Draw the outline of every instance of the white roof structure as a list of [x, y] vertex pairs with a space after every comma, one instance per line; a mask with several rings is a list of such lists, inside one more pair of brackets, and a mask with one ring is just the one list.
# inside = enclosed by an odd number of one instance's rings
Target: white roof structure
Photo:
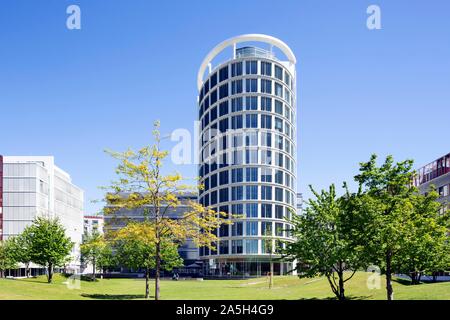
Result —
[[260, 34], [246, 34], [231, 38], [222, 42], [210, 51], [203, 61], [200, 67], [197, 78], [197, 85], [199, 92], [202, 87], [203, 83], [203, 77], [206, 69], [212, 60], [221, 52], [229, 46], [233, 46], [234, 50], [233, 55], [236, 51], [236, 44], [243, 42], [262, 42], [267, 43], [280, 49], [286, 56], [291, 64], [296, 65], [296, 57], [292, 51], [284, 42], [277, 38], [268, 35]]

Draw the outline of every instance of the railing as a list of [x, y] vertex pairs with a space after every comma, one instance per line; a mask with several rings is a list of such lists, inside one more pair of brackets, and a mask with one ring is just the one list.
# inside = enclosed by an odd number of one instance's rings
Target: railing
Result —
[[253, 57], [260, 57], [272, 59], [275, 59], [275, 55], [271, 52], [260, 48], [254, 47], [241, 47], [243, 48], [236, 49], [236, 58]]

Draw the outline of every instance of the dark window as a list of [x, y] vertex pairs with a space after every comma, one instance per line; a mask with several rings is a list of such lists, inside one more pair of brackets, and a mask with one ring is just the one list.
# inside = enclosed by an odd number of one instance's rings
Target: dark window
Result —
[[213, 107], [210, 112], [210, 121], [212, 122], [217, 119], [217, 107]]
[[243, 72], [243, 64], [242, 62], [232, 63], [232, 77], [241, 76]]
[[218, 175], [214, 174], [210, 176], [210, 183], [211, 189], [217, 187], [217, 176]]
[[258, 174], [258, 168], [246, 168], [246, 181], [249, 182], [257, 182]]
[[225, 133], [228, 129], [228, 119], [223, 119], [219, 121], [219, 129], [221, 133]]
[[281, 101], [277, 100], [275, 100], [275, 112], [281, 115], [283, 115], [283, 105]]
[[220, 103], [219, 112], [219, 116], [223, 116], [227, 114], [228, 114], [228, 108], [229, 104], [227, 99], [226, 101]]
[[220, 197], [220, 201], [221, 203], [226, 202], [230, 199], [229, 198], [228, 188], [222, 188], [224, 189], [220, 189], [220, 193], [219, 195]]
[[203, 89], [204, 93], [204, 96], [208, 93], [210, 88], [209, 85], [209, 80], [207, 80], [204, 85]]
[[[224, 241], [220, 241], [220, 246], [219, 248], [220, 254], [227, 254], [229, 253], [228, 240], [222, 240]], [[228, 229], [228, 225], [226, 225], [222, 227], [227, 227]], [[228, 236], [228, 232], [226, 236], [223, 237], [227, 237]]]
[[261, 128], [265, 128], [270, 129], [272, 128], [271, 122], [272, 116], [268, 115], [261, 115]]
[[265, 236], [272, 236], [272, 222], [261, 222], [261, 234]]
[[272, 99], [267, 97], [261, 97], [261, 110], [266, 111], [272, 112]]
[[275, 205], [275, 218], [279, 219], [283, 219], [283, 206], [279, 205]]
[[246, 92], [257, 92], [257, 79], [246, 79]]
[[261, 189], [261, 199], [264, 200], [272, 200], [272, 187], [268, 186], [262, 186]]
[[272, 81], [270, 80], [261, 79], [261, 91], [262, 93], [266, 93], [271, 94], [272, 92]]
[[241, 240], [232, 240], [232, 253], [235, 254], [242, 254], [243, 252], [243, 241]]
[[277, 201], [281, 201], [282, 203], [283, 199], [283, 189], [281, 188], [276, 187], [275, 190], [275, 200]]
[[271, 76], [272, 74], [272, 64], [268, 62], [263, 62], [262, 60], [261, 65], [261, 74], [264, 75]]
[[217, 73], [215, 73], [211, 76], [210, 80], [211, 78], [210, 82], [211, 84], [210, 88], [212, 89], [215, 85], [216, 87], [217, 81]]
[[241, 97], [237, 98], [233, 98], [232, 101], [232, 112], [235, 112], [242, 111], [243, 107], [243, 98]]
[[211, 191], [210, 198], [210, 203], [211, 205], [215, 205], [217, 202], [217, 191], [213, 191], [212, 193]]
[[218, 175], [220, 175], [219, 179], [220, 181], [220, 185], [223, 185], [228, 184], [229, 180], [229, 179], [228, 175], [229, 177], [228, 171], [223, 171]]
[[247, 97], [246, 98], [246, 110], [257, 110], [257, 96], [249, 96]]
[[210, 97], [210, 105], [213, 105], [217, 100], [217, 90], [215, 90], [211, 92]]
[[275, 183], [282, 184], [283, 184], [283, 172], [280, 170], [276, 170], [275, 173]]
[[241, 78], [240, 80], [236, 80], [232, 81], [231, 85], [232, 89], [232, 95], [242, 93], [243, 91], [243, 82]]
[[224, 67], [219, 70], [219, 82], [221, 82], [227, 79], [228, 79], [228, 66]]
[[235, 169], [232, 169], [232, 183], [236, 183], [243, 182], [243, 168], [239, 168]]
[[219, 89], [219, 99], [222, 99], [228, 97], [229, 92], [228, 91], [228, 83], [221, 85]]
[[246, 61], [246, 74], [257, 74], [257, 61]]
[[247, 114], [246, 117], [246, 128], [257, 128], [257, 114]]
[[261, 207], [261, 217], [264, 218], [272, 218], [272, 205], [270, 204], [262, 204]]
[[243, 128], [243, 119], [242, 115], [237, 115], [239, 116], [233, 116], [232, 119], [232, 129], [239, 129]]
[[275, 77], [280, 80], [283, 80], [283, 69], [280, 67], [276, 65], [275, 66]]
[[[241, 222], [234, 222], [231, 228], [232, 228], [232, 236], [242, 236], [243, 234], [243, 223]], [[237, 252], [232, 252], [235, 253]]]

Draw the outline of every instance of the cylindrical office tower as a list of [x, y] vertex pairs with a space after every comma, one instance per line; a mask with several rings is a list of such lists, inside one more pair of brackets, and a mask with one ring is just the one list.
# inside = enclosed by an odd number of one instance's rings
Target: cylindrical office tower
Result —
[[[214, 251], [206, 247], [200, 248], [200, 258], [204, 261], [204, 274], [216, 276], [265, 276], [270, 270], [270, 261], [274, 262], [274, 274], [285, 274], [292, 270], [292, 263], [277, 261], [279, 250], [284, 241], [292, 240], [290, 233], [291, 226], [288, 221], [296, 211], [296, 76], [295, 68], [296, 59], [290, 48], [280, 40], [266, 35], [250, 34], [235, 37], [219, 44], [207, 55], [200, 68], [198, 75], [200, 133], [199, 137], [200, 183], [205, 186], [199, 195], [199, 202], [220, 212], [226, 212], [233, 225], [222, 225], [217, 232], [219, 240]], [[213, 67], [210, 62], [227, 48], [233, 49], [229, 59]], [[245, 43], [262, 43], [267, 49], [254, 46], [241, 46]], [[279, 54], [277, 58], [274, 48]]]

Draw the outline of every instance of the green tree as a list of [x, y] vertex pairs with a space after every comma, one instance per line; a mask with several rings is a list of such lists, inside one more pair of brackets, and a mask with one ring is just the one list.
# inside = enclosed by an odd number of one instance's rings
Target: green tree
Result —
[[[149, 299], [149, 279], [150, 271], [156, 268], [156, 238], [154, 222], [150, 221], [146, 221], [141, 223], [131, 222], [125, 227], [119, 230], [115, 238], [116, 246], [116, 253], [121, 264], [127, 267], [135, 269], [145, 269], [145, 298]], [[161, 258], [160, 265], [162, 269], [169, 271], [176, 267], [183, 266], [183, 260], [179, 255], [177, 246], [174, 246], [172, 241], [168, 239], [160, 239], [160, 252]]]
[[26, 277], [30, 277], [30, 266], [32, 257], [31, 254], [31, 239], [29, 229], [27, 226], [22, 233], [16, 236], [11, 238], [11, 243], [14, 259], [19, 263], [24, 264]]
[[52, 282], [53, 275], [55, 266], [61, 266], [65, 264], [70, 253], [73, 247], [73, 243], [71, 242], [70, 238], [65, 235], [65, 230], [58, 219], [53, 219], [38, 217], [33, 221], [32, 225], [28, 227], [30, 242], [31, 261], [47, 268], [47, 275], [48, 283]]
[[439, 210], [441, 204], [436, 201], [440, 195], [432, 189], [427, 195], [417, 195], [412, 198], [412, 208], [411, 217], [407, 223], [407, 235], [400, 251], [394, 262], [397, 272], [408, 275], [411, 279], [411, 284], [419, 284], [422, 276], [425, 274], [433, 274], [439, 271], [444, 271], [450, 264], [450, 247], [448, 234], [448, 213], [440, 217]]
[[169, 219], [169, 213], [181, 204], [178, 194], [195, 189], [182, 183], [185, 179], [179, 173], [163, 175], [162, 171], [163, 163], [169, 152], [161, 150], [161, 141], [159, 127], [159, 122], [155, 122], [153, 133], [155, 141], [153, 145], [143, 147], [137, 151], [129, 150], [125, 152], [108, 152], [120, 162], [115, 171], [119, 178], [107, 189], [105, 201], [108, 205], [105, 209], [105, 214], [113, 214], [121, 209], [130, 210], [146, 208], [148, 215], [148, 219], [154, 222], [150, 227], [154, 230], [155, 254], [155, 300], [160, 300], [160, 276], [162, 257], [162, 247], [167, 239], [171, 240], [175, 246], [189, 238], [193, 240], [198, 247], [206, 246], [213, 249], [218, 237], [213, 233], [221, 224], [226, 222], [224, 213], [219, 213], [194, 202], [189, 203], [190, 210], [180, 218], [174, 219]]
[[84, 240], [80, 247], [80, 250], [83, 260], [84, 261], [92, 264], [93, 268], [93, 275], [92, 277], [95, 282], [96, 279], [96, 272], [98, 267], [101, 267], [107, 264], [107, 258], [110, 256], [110, 252], [108, 244], [103, 235], [97, 232], [93, 232], [95, 233], [85, 235]]
[[296, 269], [299, 273], [300, 278], [306, 277], [310, 278], [320, 276], [325, 276], [333, 292], [339, 300], [345, 300], [345, 283], [352, 278], [356, 271], [363, 264], [360, 252], [354, 245], [346, 231], [348, 228], [345, 224], [347, 220], [345, 218], [346, 214], [344, 202], [348, 200], [344, 197], [340, 198], [336, 196], [335, 186], [331, 185], [328, 191], [324, 190], [319, 193], [309, 186], [316, 199], [309, 199], [306, 209], [302, 215], [293, 215], [292, 221], [293, 225], [292, 234], [296, 240], [292, 243], [287, 242], [284, 256], [291, 261], [297, 260]]
[[[393, 300], [392, 276], [394, 272], [408, 269], [410, 273], [429, 268], [417, 262], [425, 258], [432, 265], [437, 263], [432, 261], [431, 256], [438, 257], [435, 253], [441, 249], [434, 250], [442, 244], [442, 228], [436, 216], [437, 211], [436, 196], [432, 194], [427, 196], [419, 195], [417, 189], [412, 184], [414, 174], [412, 160], [406, 160], [395, 164], [392, 156], [388, 156], [379, 168], [376, 163], [377, 155], [372, 155], [369, 161], [360, 164], [360, 173], [354, 178], [363, 190], [364, 195], [361, 199], [358, 214], [354, 218], [358, 221], [355, 225], [354, 233], [366, 255], [374, 263], [380, 266], [386, 277], [386, 291], [388, 300]], [[428, 257], [427, 250], [431, 250]]]
[[5, 273], [6, 270], [15, 269], [17, 268], [17, 261], [15, 258], [14, 251], [14, 247], [12, 242], [11, 239], [7, 239], [9, 240], [0, 241], [0, 278], [4, 278], [6, 276]]

